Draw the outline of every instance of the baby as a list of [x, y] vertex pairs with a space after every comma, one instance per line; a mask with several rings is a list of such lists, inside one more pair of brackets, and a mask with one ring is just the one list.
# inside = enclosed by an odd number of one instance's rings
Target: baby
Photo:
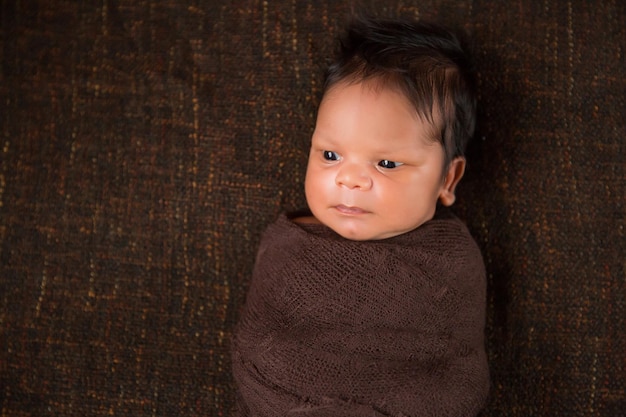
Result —
[[233, 373], [237, 386], [239, 413], [246, 416], [477, 416], [485, 401], [490, 384], [484, 345], [485, 275], [481, 254], [463, 223], [446, 209], [455, 202], [455, 189], [465, 170], [464, 148], [474, 132], [476, 99], [472, 65], [462, 43], [453, 33], [437, 25], [401, 20], [357, 19], [348, 27], [335, 62], [330, 66], [312, 140], [305, 185], [309, 214], [297, 216], [282, 215], [266, 232], [261, 243], [246, 305], [232, 341]]

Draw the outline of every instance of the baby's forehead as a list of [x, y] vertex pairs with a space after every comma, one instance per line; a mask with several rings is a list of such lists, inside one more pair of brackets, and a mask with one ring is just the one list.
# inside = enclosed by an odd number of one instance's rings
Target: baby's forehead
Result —
[[366, 91], [378, 94], [385, 92], [390, 92], [394, 94], [400, 102], [402, 101], [414, 110], [416, 116], [421, 122], [437, 125], [441, 122], [441, 112], [438, 104], [439, 100], [434, 90], [428, 94], [423, 92], [419, 92], [408, 82], [401, 76], [383, 75], [379, 75], [371, 77], [362, 77], [352, 76], [341, 80], [327, 87], [324, 93], [320, 105], [325, 100], [332, 99], [336, 92], [351, 86], [358, 86]]
[[327, 88], [320, 103], [320, 107], [325, 104], [341, 97], [341, 92], [351, 88], [356, 89], [360, 89], [366, 93], [372, 93], [375, 95], [380, 95], [387, 92], [411, 112], [417, 123], [427, 125], [428, 129], [432, 131], [434, 140], [438, 138], [443, 128], [443, 120], [438, 103], [439, 101], [435, 96], [434, 91], [432, 95], [421, 97], [414, 91], [410, 91], [410, 87], [402, 88], [402, 81], [396, 77], [395, 78], [376, 76], [378, 77], [362, 78], [351, 77], [337, 82]]
[[341, 141], [341, 137], [348, 132], [359, 131], [360, 135], [368, 136], [376, 134], [381, 136], [381, 140], [386, 144], [391, 138], [404, 137], [414, 137], [416, 141], [429, 146], [439, 142], [442, 130], [417, 112], [410, 101], [400, 92], [393, 88], [367, 82], [346, 83], [336, 85], [328, 91], [320, 106], [313, 134], [313, 143]]

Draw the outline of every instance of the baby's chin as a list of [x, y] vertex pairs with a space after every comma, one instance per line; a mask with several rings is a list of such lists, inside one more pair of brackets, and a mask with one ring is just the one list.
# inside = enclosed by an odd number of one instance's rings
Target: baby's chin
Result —
[[345, 216], [339, 215], [333, 210], [316, 210], [312, 208], [313, 217], [319, 222], [332, 230], [339, 235], [346, 239], [356, 241], [368, 241], [383, 240], [391, 238], [413, 231], [434, 217], [434, 214], [416, 217], [407, 220], [399, 222], [394, 219], [387, 218], [379, 213], [368, 213], [360, 215], [350, 216]]

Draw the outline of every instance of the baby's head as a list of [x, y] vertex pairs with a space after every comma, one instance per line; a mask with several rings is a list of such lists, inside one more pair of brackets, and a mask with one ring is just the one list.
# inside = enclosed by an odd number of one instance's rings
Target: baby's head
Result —
[[462, 43], [453, 33], [440, 26], [412, 21], [359, 19], [351, 25], [342, 39], [337, 59], [329, 68], [312, 141], [305, 186], [308, 205], [315, 218], [346, 238], [357, 240], [384, 239], [413, 230], [433, 217], [438, 201], [448, 206], [454, 203], [456, 185], [463, 175], [465, 167], [464, 150], [474, 131], [476, 102], [474, 75], [470, 59]]

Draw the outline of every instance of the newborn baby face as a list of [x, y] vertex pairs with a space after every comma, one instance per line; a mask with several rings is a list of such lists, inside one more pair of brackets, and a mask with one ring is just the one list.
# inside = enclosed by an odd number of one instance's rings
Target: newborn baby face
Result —
[[414, 108], [405, 96], [374, 81], [353, 84], [343, 82], [334, 86], [326, 93], [320, 106], [310, 152], [305, 185], [307, 201], [314, 217], [345, 238], [356, 240], [384, 239], [413, 230], [433, 217], [438, 199], [449, 194], [444, 173], [444, 151], [440, 143], [433, 139], [434, 130], [432, 124], [421, 120]]

